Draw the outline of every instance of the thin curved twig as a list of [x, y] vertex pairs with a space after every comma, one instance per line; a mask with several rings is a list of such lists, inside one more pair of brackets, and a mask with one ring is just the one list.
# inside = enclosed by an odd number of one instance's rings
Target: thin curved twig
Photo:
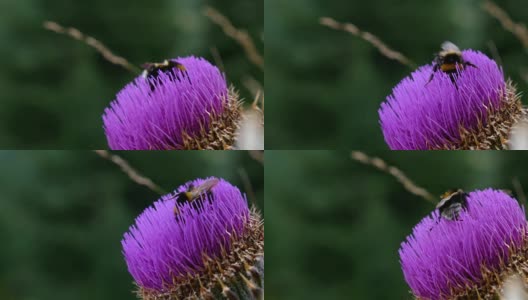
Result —
[[320, 24], [327, 27], [337, 30], [345, 31], [355, 36], [359, 37], [368, 42], [372, 45], [384, 56], [390, 59], [395, 60], [408, 67], [412, 69], [416, 68], [416, 64], [404, 55], [403, 54], [388, 47], [381, 39], [369, 32], [361, 31], [356, 25], [349, 23], [341, 23], [329, 17], [320, 17]]
[[163, 195], [167, 193], [150, 179], [142, 175], [135, 169], [125, 160], [119, 156], [115, 154], [113, 154], [106, 150], [92, 150], [96, 153], [101, 157], [105, 159], [110, 161], [120, 167], [121, 169], [131, 180], [140, 185], [142, 185], [159, 194]]
[[264, 60], [263, 56], [259, 53], [253, 41], [250, 36], [246, 31], [238, 29], [230, 22], [228, 18], [215, 9], [207, 5], [204, 10], [204, 15], [208, 17], [211, 21], [221, 27], [225, 34], [230, 37], [236, 41], [241, 45], [250, 61], [257, 66], [262, 69], [264, 69]]
[[89, 46], [93, 48], [97, 51], [108, 61], [116, 65], [118, 65], [131, 72], [135, 74], [139, 73], [140, 69], [128, 61], [124, 58], [116, 55], [111, 52], [105, 45], [96, 39], [90, 36], [85, 35], [79, 30], [75, 28], [71, 27], [66, 28], [55, 22], [51, 21], [46, 21], [43, 23], [43, 27], [48, 30], [55, 32], [55, 33], [67, 35], [77, 40], [81, 41]]
[[421, 197], [427, 201], [436, 204], [437, 200], [432, 194], [425, 189], [417, 185], [405, 175], [402, 171], [397, 168], [393, 166], [389, 165], [381, 159], [377, 157], [371, 157], [362, 152], [358, 151], [352, 151], [351, 158], [361, 163], [375, 167], [377, 169], [387, 173], [393, 176], [397, 181], [401, 183], [406, 190], [413, 194]]
[[515, 23], [503, 9], [490, 0], [485, 0], [482, 7], [487, 13], [499, 21], [504, 29], [512, 33], [522, 44], [525, 49], [528, 50], [528, 29], [524, 24], [520, 23]]

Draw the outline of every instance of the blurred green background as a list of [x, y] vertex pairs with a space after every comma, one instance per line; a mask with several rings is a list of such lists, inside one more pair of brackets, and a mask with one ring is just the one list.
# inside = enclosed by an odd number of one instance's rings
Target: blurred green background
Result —
[[228, 17], [236, 27], [248, 30], [260, 51], [263, 52], [263, 0], [238, 0], [226, 1], [186, 0], [174, 1], [168, 0], [152, 1], [122, 0], [106, 1], [102, 0], [86, 1], [51, 0], [1, 0], [0, 5], [0, 95], [0, 149], [99, 149], [108, 147], [102, 126], [102, 113], [119, 90], [136, 75], [108, 62], [92, 48], [69, 37], [45, 30], [41, 24], [47, 20], [74, 27], [106, 44], [116, 54], [122, 56], [137, 65], [150, 61], [161, 61], [166, 58], [191, 55], [201, 56], [215, 63], [211, 49], [216, 48], [220, 55], [229, 82], [233, 83], [241, 92], [241, 96], [252, 101], [253, 96], [242, 82], [249, 77], [263, 83], [263, 71], [249, 62], [240, 45], [225, 35], [223, 31], [202, 14], [205, 5], [210, 5]]
[[[266, 58], [266, 83], [268, 95], [268, 121], [266, 127], [266, 149], [346, 149], [355, 148], [379, 150], [387, 149], [378, 122], [378, 108], [398, 82], [410, 73], [411, 69], [383, 56], [371, 45], [358, 37], [320, 25], [319, 18], [325, 16], [331, 17], [341, 22], [349, 22], [377, 36], [390, 47], [401, 52], [419, 65], [430, 64], [442, 41], [449, 40], [463, 48], [477, 49], [491, 56], [490, 46], [497, 48], [506, 75], [518, 83], [519, 91], [527, 91], [527, 82], [521, 78], [520, 73], [528, 71], [528, 54], [519, 41], [511, 33], [504, 30], [498, 22], [481, 9], [482, 0], [451, 0], [443, 1], [397, 0], [353, 1], [325, 0], [266, 0], [264, 4], [265, 12]], [[528, 11], [524, 0], [502, 0], [497, 2], [515, 21], [528, 24]]]
[[[160, 197], [156, 193], [131, 181], [117, 166], [89, 151], [0, 151], [0, 191], [0, 241], [0, 300], [53, 300], [134, 299], [132, 278], [128, 273], [121, 251], [121, 238], [138, 214]], [[263, 166], [244, 151], [216, 152], [178, 151], [174, 152], [124, 152], [118, 153], [138, 170], [166, 190], [171, 191], [189, 180], [210, 176], [222, 177], [244, 191], [248, 190], [240, 172], [245, 172], [251, 184], [257, 206], [263, 211]]]
[[[434, 209], [434, 205], [408, 192], [390, 175], [352, 160], [348, 151], [266, 151], [265, 182], [267, 223], [266, 221], [267, 299], [307, 300], [315, 299], [411, 299], [399, 263], [398, 251], [400, 244], [420, 220]], [[400, 152], [379, 151], [370, 153], [401, 169], [417, 184], [435, 195], [439, 195], [449, 189], [460, 188], [469, 191], [491, 187], [512, 190], [518, 196], [512, 182], [516, 178], [528, 193], [528, 176], [525, 163], [528, 159], [528, 152]]]

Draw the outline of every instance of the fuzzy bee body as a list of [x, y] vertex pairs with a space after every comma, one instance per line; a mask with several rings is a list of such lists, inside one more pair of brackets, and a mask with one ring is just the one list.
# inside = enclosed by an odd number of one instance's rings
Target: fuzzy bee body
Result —
[[467, 209], [467, 194], [460, 189], [454, 192], [450, 191], [445, 193], [440, 197], [442, 197], [441, 201], [437, 204], [436, 208], [437, 208], [441, 217], [448, 220], [457, 220], [459, 215], [461, 211]]
[[212, 178], [205, 181], [201, 184], [197, 186], [190, 184], [186, 190], [178, 193], [175, 197], [176, 203], [174, 208], [174, 212], [177, 217], [179, 214], [179, 205], [186, 203], [191, 203], [194, 209], [200, 209], [203, 205], [203, 200], [208, 199], [212, 196], [212, 189], [219, 183], [219, 179], [215, 178]]
[[144, 70], [142, 74], [142, 77], [146, 78], [151, 77], [157, 77], [160, 71], [165, 73], [170, 71], [175, 68], [185, 73], [186, 69], [181, 63], [175, 61], [169, 60], [165, 60], [161, 63], [146, 63], [141, 66], [145, 69]]
[[468, 66], [478, 68], [470, 62], [463, 59], [461, 50], [454, 44], [446, 40], [441, 46], [441, 51], [437, 53], [437, 54], [433, 62], [433, 71], [428, 80], [426, 85], [430, 83], [433, 79], [435, 73], [439, 70], [449, 75], [450, 78], [454, 85], [458, 88], [456, 81], [456, 77], [457, 73], [463, 70]]
[[[141, 76], [146, 79], [154, 79], [158, 77], [160, 73], [170, 73], [173, 69], [177, 69], [179, 72], [184, 73], [187, 71], [184, 65], [178, 62], [170, 60], [165, 60], [161, 63], [146, 63], [142, 65], [144, 69]], [[151, 81], [150, 83], [151, 91], [154, 91], [155, 87]]]

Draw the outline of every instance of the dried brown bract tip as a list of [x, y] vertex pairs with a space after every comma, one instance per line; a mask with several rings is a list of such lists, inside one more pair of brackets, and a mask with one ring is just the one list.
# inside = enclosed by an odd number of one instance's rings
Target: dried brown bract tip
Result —
[[262, 218], [256, 210], [252, 208], [246, 231], [240, 236], [231, 236], [231, 249], [222, 248], [220, 257], [211, 257], [203, 255], [204, 269], [198, 274], [192, 274], [174, 279], [170, 290], [163, 293], [153, 290], [138, 287], [138, 297], [144, 300], [202, 299], [257, 300], [263, 299], [264, 289], [264, 226]]
[[[528, 243], [525, 238], [524, 244], [518, 248], [512, 247], [509, 252], [507, 262], [501, 261], [499, 268], [491, 270], [482, 265], [482, 279], [478, 285], [468, 286], [464, 289], [457, 292], [453, 290], [453, 294], [448, 298], [449, 300], [472, 299], [492, 300], [497, 299], [502, 299], [506, 300], [515, 299], [526, 299], [528, 288]], [[514, 295], [517, 297], [512, 297]]]
[[224, 110], [222, 113], [210, 113], [209, 131], [202, 127], [199, 134], [192, 136], [184, 132], [182, 134], [183, 138], [183, 149], [206, 150], [230, 150], [234, 148], [238, 130], [240, 126], [241, 116], [241, 102], [237, 91], [232, 86], [229, 90], [227, 99], [223, 100], [226, 102], [223, 106]]
[[528, 109], [522, 106], [520, 95], [516, 91], [514, 84], [510, 80], [506, 84], [506, 88], [501, 100], [501, 104], [498, 109], [488, 109], [485, 121], [479, 121], [478, 125], [470, 131], [460, 125], [460, 143], [455, 143], [438, 148], [445, 150], [504, 150], [508, 149], [509, 139], [510, 133], [513, 127], [519, 122], [526, 119], [528, 115]]

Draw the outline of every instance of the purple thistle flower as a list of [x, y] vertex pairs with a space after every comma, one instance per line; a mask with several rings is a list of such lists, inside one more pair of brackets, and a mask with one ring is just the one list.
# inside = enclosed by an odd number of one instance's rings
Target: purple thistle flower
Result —
[[[504, 147], [504, 141], [486, 132], [486, 126], [504, 127], [509, 129], [520, 111], [520, 103], [515, 94], [515, 89], [505, 82], [502, 70], [495, 62], [480, 52], [466, 49], [462, 54], [463, 60], [471, 63], [477, 67], [468, 66], [457, 72], [453, 83], [449, 75], [441, 71], [435, 72], [433, 80], [428, 83], [430, 76], [433, 72], [432, 65], [426, 65], [419, 68], [408, 77], [404, 78], [393, 90], [379, 110], [380, 123], [385, 140], [391, 150], [417, 150], [440, 149], [477, 148], [497, 148]], [[499, 130], [498, 135], [506, 140], [508, 131], [504, 134]]]
[[[221, 294], [228, 295], [240, 293], [238, 299], [252, 299], [240, 295], [262, 295], [263, 281], [263, 228], [258, 213], [249, 210], [246, 198], [239, 189], [222, 179], [192, 202], [177, 203], [178, 194], [189, 190], [190, 186], [198, 187], [207, 180], [214, 180], [214, 178], [192, 180], [179, 187], [174, 193], [163, 196], [140, 214], [122, 240], [123, 252], [129, 271], [139, 288], [139, 294], [144, 299], [185, 299], [192, 295], [206, 298]], [[241, 276], [232, 269], [239, 270], [241, 266], [247, 266], [249, 275]], [[235, 288], [228, 286], [233, 283], [237, 284]]]
[[[467, 209], [461, 211], [457, 220], [449, 220], [439, 216], [438, 209], [433, 212], [414, 227], [413, 232], [402, 244], [399, 252], [401, 264], [405, 279], [416, 297], [426, 299], [433, 299], [455, 298], [452, 293], [463, 293], [466, 288], [481, 284], [485, 275], [482, 270], [495, 270], [507, 264], [512, 251], [523, 247], [527, 227], [524, 209], [511, 197], [502, 191], [487, 189], [469, 193], [467, 199]], [[480, 291], [481, 297], [484, 292]]]
[[[203, 266], [203, 254], [213, 257], [220, 255], [221, 247], [229, 248], [230, 236], [234, 234], [239, 235], [243, 232], [245, 225], [249, 218], [249, 211], [246, 199], [237, 188], [222, 180], [213, 188], [209, 201], [203, 201], [203, 208], [197, 209], [188, 203], [179, 207], [179, 215], [181, 219], [176, 218], [174, 209], [176, 205], [174, 195], [166, 195], [149, 207], [137, 218], [135, 223], [125, 235], [122, 242], [123, 250], [129, 271], [139, 285], [146, 288], [162, 290], [176, 277], [199, 271]], [[176, 193], [185, 191], [191, 182], [190, 182], [177, 189]], [[200, 185], [205, 180], [197, 179], [192, 182], [196, 186]]]
[[117, 94], [116, 98], [105, 111], [103, 117], [104, 127], [109, 147], [114, 150], [157, 150], [180, 149], [221, 149], [228, 148], [233, 142], [233, 133], [236, 129], [239, 115], [239, 106], [236, 93], [228, 89], [225, 77], [219, 70], [204, 59], [191, 56], [177, 58], [170, 60], [182, 65], [186, 70], [174, 68], [169, 71], [159, 71], [158, 76], [137, 77]]

